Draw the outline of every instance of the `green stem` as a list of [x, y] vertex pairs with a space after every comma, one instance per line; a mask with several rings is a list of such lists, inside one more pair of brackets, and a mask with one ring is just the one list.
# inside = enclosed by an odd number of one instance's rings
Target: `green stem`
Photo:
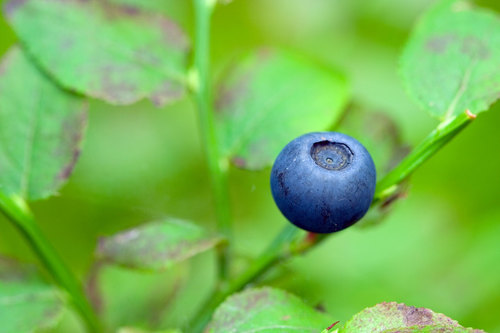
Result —
[[196, 72], [196, 77], [195, 92], [199, 116], [202, 138], [208, 163], [215, 202], [216, 215], [218, 230], [227, 240], [224, 246], [218, 247], [219, 272], [219, 276], [222, 280], [226, 280], [228, 276], [230, 251], [228, 245], [231, 244], [231, 219], [227, 177], [228, 165], [227, 159], [221, 157], [218, 148], [213, 109], [213, 99], [211, 85], [210, 62], [210, 33], [211, 17], [214, 5], [214, 1], [204, 0], [194, 0], [196, 23], [194, 58], [194, 64]]
[[377, 184], [374, 200], [374, 204], [389, 197], [395, 193], [398, 185], [404, 180], [420, 166], [432, 156], [476, 118], [476, 116], [467, 111], [453, 118], [445, 120], [438, 125], [436, 129], [432, 132], [408, 155], [393, 169], [383, 178]]
[[101, 328], [100, 324], [92, 308], [84, 294], [81, 285], [62, 260], [50, 243], [43, 234], [24, 200], [18, 197], [12, 197], [0, 192], [0, 208], [8, 219], [11, 220], [20, 231], [56, 282], [68, 293], [75, 309], [80, 313], [88, 328], [89, 332], [100, 332]]
[[220, 303], [222, 303], [229, 295], [242, 289], [249, 283], [254, 281], [264, 274], [267, 270], [275, 264], [285, 259], [291, 255], [293, 250], [290, 246], [297, 238], [301, 234], [299, 229], [291, 224], [287, 224], [270, 245], [243, 273], [223, 287], [213, 292], [209, 298], [207, 303], [203, 305], [193, 321], [193, 325], [190, 329], [191, 332], [198, 333], [202, 332], [209, 321], [213, 313]]
[[[273, 265], [290, 257], [304, 253], [327, 238], [327, 234], [309, 234], [301, 238], [297, 228], [292, 225], [288, 224], [265, 251], [238, 277], [230, 282], [225, 288], [220, 288], [214, 292], [193, 321], [194, 325], [193, 332], [197, 333], [202, 332], [217, 307], [231, 294], [240, 290], [250, 283], [255, 281], [268, 271]], [[371, 206], [376, 205], [378, 201], [385, 199], [394, 193], [398, 184], [404, 180], [414, 171], [462, 130], [476, 117], [468, 111], [452, 119], [444, 121], [426, 138], [396, 167], [378, 183], [374, 201]]]

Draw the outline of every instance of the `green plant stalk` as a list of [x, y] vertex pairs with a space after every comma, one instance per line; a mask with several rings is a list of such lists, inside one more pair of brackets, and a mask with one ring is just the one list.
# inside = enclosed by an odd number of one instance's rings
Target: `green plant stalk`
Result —
[[397, 186], [419, 167], [438, 151], [475, 119], [477, 117], [469, 111], [467, 111], [453, 118], [444, 120], [408, 155], [393, 169], [383, 178], [377, 184], [374, 199], [374, 204], [383, 200], [389, 197], [396, 192]]
[[231, 217], [227, 176], [228, 168], [228, 163], [227, 159], [220, 156], [217, 141], [213, 108], [213, 99], [211, 85], [210, 62], [210, 35], [211, 17], [215, 3], [213, 1], [205, 0], [194, 0], [196, 23], [195, 34], [194, 65], [196, 73], [195, 94], [198, 109], [201, 132], [210, 174], [214, 197], [218, 231], [228, 240], [224, 244], [218, 247], [219, 277], [222, 281], [226, 280], [229, 274], [229, 267], [231, 236]]
[[265, 273], [270, 268], [275, 264], [285, 259], [292, 254], [291, 244], [295, 241], [300, 234], [300, 229], [291, 224], [287, 224], [270, 245], [242, 274], [217, 290], [209, 297], [207, 303], [202, 306], [192, 322], [193, 324], [189, 329], [190, 332], [201, 333], [210, 320], [213, 313], [220, 303], [221, 303], [231, 294], [240, 290], [250, 282], [254, 281]]
[[[307, 237], [297, 238], [301, 235], [293, 225], [287, 224], [266, 251], [261, 254], [242, 274], [228, 284], [226, 288], [221, 288], [213, 293], [209, 299], [208, 303], [204, 305], [193, 321], [195, 325], [193, 332], [197, 333], [202, 332], [216, 309], [229, 295], [242, 289], [248, 284], [257, 280], [271, 268], [274, 264], [288, 259], [293, 256], [303, 254], [327, 238], [328, 234], [307, 234]], [[378, 183], [374, 201], [372, 207], [380, 201], [394, 194], [398, 184], [404, 180], [414, 171], [462, 130], [476, 117], [468, 111], [450, 120], [446, 120], [439, 124], [436, 129], [432, 132], [404, 159]]]
[[0, 208], [7, 218], [14, 223], [14, 224], [25, 238], [33, 250], [37, 255], [45, 267], [59, 286], [66, 290], [74, 307], [80, 314], [87, 326], [89, 332], [101, 332], [101, 326], [93, 310], [84, 293], [81, 285], [62, 260], [50, 243], [45, 237], [36, 222], [25, 201], [19, 197], [8, 196], [0, 191]]

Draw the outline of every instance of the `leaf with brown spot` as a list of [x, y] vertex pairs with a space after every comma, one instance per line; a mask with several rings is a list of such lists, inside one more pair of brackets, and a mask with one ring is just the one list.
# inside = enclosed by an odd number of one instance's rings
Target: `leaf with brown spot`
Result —
[[453, 327], [437, 325], [428, 326], [424, 327], [415, 326], [407, 328], [387, 330], [382, 333], [486, 333], [482, 330], [474, 329], [470, 328], [458, 327]]
[[160, 14], [145, 12], [132, 6], [121, 6], [107, 1], [93, 0], [86, 1], [72, 0], [63, 1], [57, 0], [11, 0], [5, 3], [4, 10], [11, 25], [28, 51], [41, 66], [65, 87], [89, 96], [101, 99], [114, 104], [129, 104], [144, 98], [150, 98], [155, 104], [160, 105], [180, 98], [184, 95], [188, 59], [189, 43], [183, 31], [174, 23]]
[[216, 311], [207, 331], [210, 333], [227, 333], [232, 332], [236, 333], [255, 332], [277, 333], [282, 332], [289, 332], [316, 333], [327, 327], [331, 324], [332, 320], [329, 316], [315, 310], [306, 304], [297, 297], [284, 291], [265, 287], [267, 288], [250, 289], [234, 295], [228, 298]]
[[63, 305], [56, 288], [45, 283], [40, 278], [36, 273], [34, 267], [20, 264], [11, 260], [0, 257], [0, 332], [5, 333], [27, 333], [50, 328], [56, 325], [61, 317]]
[[130, 268], [143, 270], [158, 271], [164, 270], [176, 263], [190, 258], [195, 255], [208, 250], [212, 248], [221, 242], [222, 238], [218, 236], [209, 235], [203, 228], [187, 222], [173, 219], [157, 222], [152, 222], [117, 234], [109, 237], [105, 237], [100, 239], [97, 251], [97, 256], [106, 262]]
[[4, 57], [0, 66], [0, 190], [7, 195], [17, 195], [29, 200], [41, 199], [54, 194], [68, 179], [78, 158], [87, 122], [87, 104], [83, 98], [63, 90], [41, 72], [18, 47], [14, 47]]
[[340, 329], [338, 333], [380, 333], [399, 332], [403, 333], [418, 332], [423, 332], [464, 333], [479, 333], [483, 331], [463, 327], [456, 321], [449, 318], [444, 315], [425, 308], [418, 308], [394, 302], [388, 303], [381, 303], [366, 309], [357, 314]]
[[154, 331], [146, 330], [138, 328], [126, 327], [125, 327], [118, 329], [119, 330], [115, 333], [182, 333], [180, 330], [176, 329], [161, 330], [161, 331], [156, 330]]
[[446, 0], [440, 2], [423, 17], [414, 31], [404, 50], [401, 60], [401, 73], [409, 93], [419, 104], [423, 109], [440, 118], [446, 118], [458, 115], [469, 109], [474, 114], [487, 110], [500, 96], [500, 18], [495, 12], [484, 9], [474, 8], [472, 4], [467, 1]]
[[339, 119], [349, 97], [348, 85], [344, 77], [333, 69], [316, 63], [298, 55], [288, 52], [269, 49], [262, 49], [246, 56], [229, 70], [219, 85], [215, 103], [220, 148], [222, 155], [232, 160], [238, 167], [255, 170], [270, 166], [279, 152], [289, 141], [302, 134], [309, 132], [326, 130]]

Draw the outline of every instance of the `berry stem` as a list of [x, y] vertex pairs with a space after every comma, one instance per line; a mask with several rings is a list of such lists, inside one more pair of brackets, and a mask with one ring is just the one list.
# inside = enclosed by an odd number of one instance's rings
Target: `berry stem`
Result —
[[83, 291], [82, 285], [69, 269], [48, 240], [44, 236], [33, 216], [26, 202], [21, 197], [8, 196], [0, 191], [0, 209], [4, 214], [19, 230], [57, 284], [65, 290], [69, 294], [71, 302], [74, 307], [80, 314], [87, 326], [88, 331], [97, 333], [102, 331], [101, 326], [94, 312]]
[[215, 210], [218, 230], [227, 240], [224, 244], [218, 247], [219, 277], [221, 281], [227, 280], [229, 274], [230, 252], [229, 244], [231, 244], [231, 220], [230, 205], [227, 176], [228, 168], [228, 163], [227, 159], [220, 156], [217, 140], [214, 115], [213, 110], [213, 95], [211, 85], [210, 58], [210, 30], [212, 13], [215, 5], [215, 1], [207, 0], [194, 0], [195, 19], [194, 71], [196, 78], [195, 83], [193, 87], [197, 104], [202, 141], [203, 143], [210, 174], [215, 204]]
[[430, 133], [422, 142], [393, 169], [384, 177], [378, 182], [374, 198], [373, 204], [384, 200], [392, 196], [398, 190], [398, 185], [409, 176], [420, 166], [425, 162], [444, 146], [477, 117], [468, 110], [467, 111], [453, 118], [446, 119], [437, 126], [435, 130]]
[[[194, 327], [193, 332], [198, 333], [202, 332], [215, 310], [229, 295], [242, 289], [249, 284], [257, 280], [276, 264], [297, 255], [303, 254], [320, 243], [327, 238], [329, 234], [309, 234], [301, 231], [291, 224], [287, 224], [270, 245], [241, 275], [231, 281], [224, 287], [219, 288], [209, 297], [209, 301], [203, 306], [193, 321]], [[460, 115], [442, 122], [397, 166], [377, 184], [377, 188], [372, 207], [380, 201], [388, 198], [396, 192], [398, 184], [404, 180], [414, 171], [462, 130], [476, 117], [468, 111]]]

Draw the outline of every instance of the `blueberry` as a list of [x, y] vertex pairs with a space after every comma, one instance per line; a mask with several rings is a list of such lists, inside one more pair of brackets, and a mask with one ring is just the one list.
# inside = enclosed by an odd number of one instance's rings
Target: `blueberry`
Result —
[[306, 134], [295, 139], [286, 145], [277, 158], [271, 172], [271, 189], [273, 197], [279, 209], [285, 217], [299, 228], [316, 233], [329, 233], [341, 230], [350, 226], [363, 217], [369, 208], [374, 196], [376, 181], [376, 173], [373, 161], [368, 151], [355, 139], [342, 133], [330, 132], [317, 132]]

